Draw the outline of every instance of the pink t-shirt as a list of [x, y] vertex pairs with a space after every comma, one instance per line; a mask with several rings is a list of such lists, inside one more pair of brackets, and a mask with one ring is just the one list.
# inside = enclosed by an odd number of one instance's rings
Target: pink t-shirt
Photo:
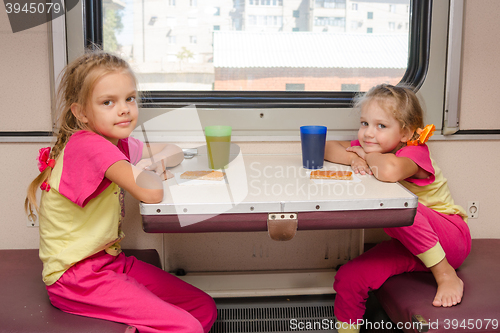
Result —
[[119, 243], [124, 236], [120, 226], [124, 214], [122, 189], [105, 177], [106, 170], [114, 163], [121, 160], [125, 160], [135, 163], [141, 158], [143, 145], [140, 141], [130, 138], [120, 140], [116, 146], [99, 135], [89, 131], [79, 131], [72, 135], [64, 149], [60, 154], [52, 171], [49, 181], [51, 188], [49, 192], [42, 191], [40, 207], [40, 258], [43, 263], [43, 280], [48, 285], [54, 284], [70, 266], [104, 249], [108, 254], [117, 255], [120, 251]]
[[73, 202], [83, 207], [93, 198], [94, 198], [104, 191], [111, 183], [110, 179], [105, 178], [105, 173], [110, 166], [120, 160], [126, 160], [135, 165], [142, 157], [143, 142], [130, 137], [125, 139], [121, 139], [116, 146], [105, 138], [95, 133], [88, 131], [80, 131], [73, 134], [70, 138], [65, 148], [64, 153], [63, 169], [60, 181], [59, 192]]

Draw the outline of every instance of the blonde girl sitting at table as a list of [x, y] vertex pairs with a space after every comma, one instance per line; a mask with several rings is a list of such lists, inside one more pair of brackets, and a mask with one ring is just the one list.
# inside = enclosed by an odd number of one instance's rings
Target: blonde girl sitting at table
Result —
[[418, 205], [413, 224], [407, 227], [385, 228], [385, 232], [391, 236], [391, 240], [383, 242], [342, 266], [336, 273], [334, 287], [337, 293], [334, 308], [335, 316], [338, 321], [339, 332], [359, 332], [358, 320], [363, 318], [368, 292], [379, 288], [390, 276], [413, 271], [431, 271], [437, 283], [437, 291], [434, 299], [429, 301], [435, 306], [450, 307], [461, 302], [464, 284], [455, 272], [470, 252], [471, 238], [467, 223], [467, 216], [463, 208], [454, 204], [446, 180], [430, 155], [429, 148], [425, 143], [434, 130], [434, 125], [423, 126], [423, 112], [415, 93], [408, 88], [383, 84], [371, 89], [357, 101], [356, 106], [361, 109], [358, 139], [350, 142], [342, 141], [328, 141], [325, 150], [325, 160], [351, 166], [354, 172], [362, 175], [369, 174], [384, 182], [399, 182], [418, 197]]
[[[165, 168], [177, 165], [183, 161], [182, 149], [172, 144], [152, 144], [148, 148], [140, 141], [129, 136], [136, 126], [138, 118], [138, 96], [135, 76], [127, 63], [114, 55], [99, 51], [87, 53], [69, 64], [64, 70], [58, 94], [61, 114], [57, 140], [55, 146], [41, 149], [38, 159], [41, 173], [29, 186], [26, 202], [27, 213], [32, 214], [34, 208], [40, 213], [40, 257], [43, 263], [42, 275], [51, 303], [64, 312], [134, 325], [140, 332], [208, 332], [216, 318], [216, 308], [213, 299], [205, 293], [157, 267], [124, 255], [119, 247], [124, 235], [120, 226], [124, 215], [124, 190], [140, 201], [151, 203], [161, 202], [164, 194], [161, 177], [166, 178]], [[36, 202], [36, 192], [39, 186], [42, 190], [40, 208]]]

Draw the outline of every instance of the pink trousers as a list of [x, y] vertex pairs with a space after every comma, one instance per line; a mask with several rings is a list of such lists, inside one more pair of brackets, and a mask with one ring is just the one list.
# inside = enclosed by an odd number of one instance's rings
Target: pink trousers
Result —
[[66, 271], [57, 282], [47, 287], [49, 298], [52, 304], [63, 311], [74, 314], [108, 320], [127, 324], [136, 327], [140, 333], [154, 332], [199, 333], [209, 331], [217, 316], [216, 306], [212, 298], [201, 290], [154, 266], [141, 261], [133, 257], [127, 257], [122, 253], [115, 257], [102, 251], [76, 264]]
[[334, 287], [337, 293], [335, 300], [334, 311], [336, 318], [345, 323], [354, 322], [363, 318], [368, 292], [379, 288], [389, 277], [406, 272], [419, 271], [431, 271], [416, 256], [430, 249], [439, 241], [451, 266], [456, 269], [460, 266], [470, 252], [471, 238], [468, 226], [459, 215], [448, 215], [437, 212], [419, 203], [413, 226], [383, 229], [393, 239], [381, 243], [342, 266], [336, 273]]

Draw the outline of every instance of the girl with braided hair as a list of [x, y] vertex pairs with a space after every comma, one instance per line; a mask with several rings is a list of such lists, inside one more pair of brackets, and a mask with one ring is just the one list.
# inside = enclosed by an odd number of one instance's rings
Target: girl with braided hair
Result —
[[[134, 326], [141, 332], [208, 332], [216, 318], [216, 308], [213, 299], [202, 291], [163, 270], [123, 254], [120, 248], [120, 242], [124, 236], [120, 226], [124, 215], [123, 196], [125, 190], [138, 200], [148, 203], [159, 203], [164, 196], [162, 180], [172, 176], [164, 169], [181, 163], [183, 159], [182, 149], [172, 144], [151, 144], [147, 150], [142, 142], [129, 136], [136, 126], [138, 117], [138, 98], [136, 79], [128, 64], [120, 58], [102, 51], [93, 51], [85, 54], [68, 65], [63, 72], [58, 93], [58, 108], [61, 112], [57, 140], [54, 146], [41, 149], [38, 159], [41, 173], [29, 186], [25, 206], [27, 212], [32, 218], [34, 208], [40, 215], [40, 257], [43, 263], [42, 275], [51, 303], [65, 312], [119, 322]], [[43, 190], [38, 208], [36, 201], [36, 193], [39, 187]]]

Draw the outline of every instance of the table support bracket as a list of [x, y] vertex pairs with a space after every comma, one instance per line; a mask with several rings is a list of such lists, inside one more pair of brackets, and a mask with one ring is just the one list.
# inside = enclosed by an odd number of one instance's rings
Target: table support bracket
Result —
[[274, 240], [282, 241], [291, 240], [295, 235], [297, 230], [298, 222], [298, 213], [269, 213], [268, 216], [267, 223], [269, 236]]

